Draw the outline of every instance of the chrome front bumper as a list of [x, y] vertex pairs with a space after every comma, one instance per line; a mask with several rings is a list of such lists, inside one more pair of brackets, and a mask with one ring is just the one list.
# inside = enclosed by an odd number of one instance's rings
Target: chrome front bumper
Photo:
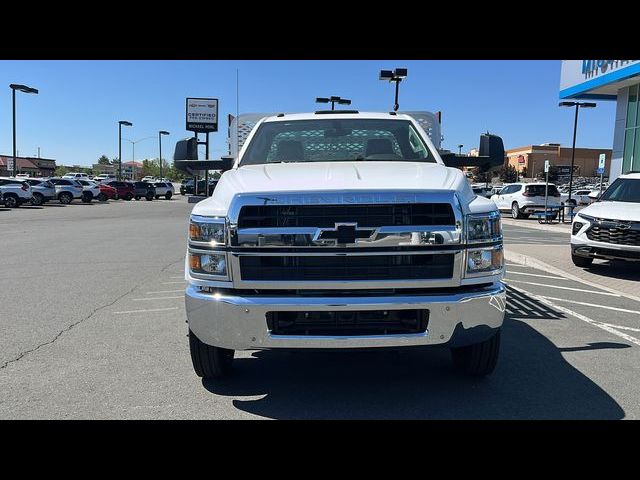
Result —
[[[237, 350], [256, 349], [303, 348], [327, 349], [348, 348], [397, 347], [440, 344], [463, 345], [480, 341], [501, 327], [505, 315], [506, 291], [503, 283], [497, 282], [486, 288], [452, 294], [411, 296], [402, 295], [371, 297], [238, 296], [206, 293], [195, 286], [188, 286], [185, 297], [187, 316], [190, 329], [205, 344]], [[272, 335], [267, 328], [266, 313], [270, 311], [329, 311], [374, 310], [429, 309], [429, 325], [426, 333], [364, 336], [294, 336]]]

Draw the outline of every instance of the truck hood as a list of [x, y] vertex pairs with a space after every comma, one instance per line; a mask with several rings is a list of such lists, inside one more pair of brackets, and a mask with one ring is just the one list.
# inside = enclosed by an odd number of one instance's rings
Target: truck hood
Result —
[[436, 163], [385, 161], [367, 162], [366, 161], [348, 162], [278, 163], [245, 166], [225, 172], [222, 176], [211, 198], [200, 202], [195, 206], [192, 213], [199, 215], [225, 215], [235, 195], [247, 193], [319, 192], [338, 191], [362, 191], [455, 190], [468, 203], [473, 200], [474, 195], [464, 176], [459, 170]]
[[633, 221], [640, 222], [640, 207], [639, 203], [625, 202], [603, 201], [601, 202], [596, 202], [579, 211], [578, 214], [583, 213], [592, 217], [610, 219], [614, 220]]

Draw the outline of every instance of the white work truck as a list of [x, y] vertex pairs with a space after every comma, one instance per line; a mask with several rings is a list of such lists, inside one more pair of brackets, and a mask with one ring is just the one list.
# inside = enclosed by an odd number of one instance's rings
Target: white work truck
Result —
[[[281, 114], [259, 119], [234, 158], [226, 157], [207, 168], [225, 170], [212, 196], [196, 204], [190, 216], [187, 253], [185, 262], [186, 306], [191, 354], [195, 372], [201, 377], [218, 378], [230, 373], [235, 350], [403, 348], [441, 345], [451, 350], [455, 366], [472, 375], [491, 374], [497, 362], [505, 305], [503, 245], [500, 214], [494, 202], [474, 194], [462, 171], [445, 166], [437, 148], [414, 116], [397, 113], [361, 113], [354, 111], [328, 111], [302, 114]], [[174, 160], [188, 160], [186, 140], [177, 144]]]

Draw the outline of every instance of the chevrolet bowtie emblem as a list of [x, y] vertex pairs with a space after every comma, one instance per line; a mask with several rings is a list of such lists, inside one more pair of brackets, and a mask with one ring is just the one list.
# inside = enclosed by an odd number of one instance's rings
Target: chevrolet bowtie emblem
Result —
[[352, 244], [356, 243], [356, 239], [369, 238], [373, 235], [374, 231], [373, 229], [365, 228], [358, 228], [356, 223], [336, 223], [334, 228], [327, 228], [321, 229], [320, 228], [313, 241], [319, 241], [332, 242], [338, 245]]

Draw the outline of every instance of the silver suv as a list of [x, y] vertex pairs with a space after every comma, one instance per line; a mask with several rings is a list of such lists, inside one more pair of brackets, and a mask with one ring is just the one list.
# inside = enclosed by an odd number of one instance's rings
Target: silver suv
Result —
[[31, 186], [23, 180], [18, 178], [0, 177], [0, 200], [7, 208], [16, 208], [31, 200], [32, 194]]
[[154, 185], [156, 189], [156, 193], [155, 198], [158, 199], [163, 195], [169, 201], [175, 193], [174, 185], [170, 182], [155, 182]]
[[56, 191], [54, 185], [46, 179], [30, 178], [24, 181], [31, 186], [32, 192], [31, 204], [35, 206], [40, 206], [47, 202], [56, 198]]
[[81, 199], [83, 195], [83, 186], [76, 180], [53, 177], [48, 180], [55, 186], [56, 194], [56, 198], [63, 204], [70, 204], [75, 199]]

